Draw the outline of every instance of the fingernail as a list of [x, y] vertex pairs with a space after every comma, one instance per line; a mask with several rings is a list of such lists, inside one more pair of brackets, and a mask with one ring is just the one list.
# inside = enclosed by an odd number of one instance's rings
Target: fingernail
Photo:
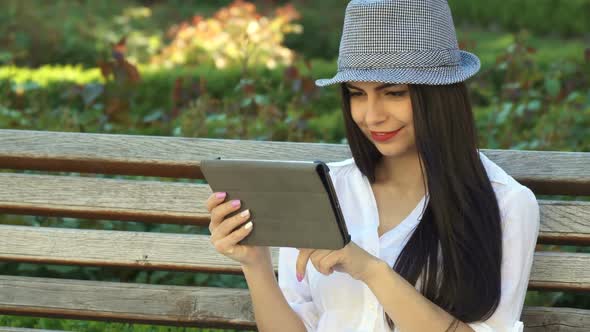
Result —
[[247, 210], [245, 210], [242, 212], [240, 214], [241, 217], [245, 217], [249, 216], [250, 213], [248, 208]]
[[231, 203], [232, 207], [238, 207], [240, 205], [240, 201], [238, 200], [233, 200]]
[[245, 229], [250, 229], [252, 226], [253, 225], [251, 221], [249, 222], [245, 225]]
[[300, 283], [303, 279], [303, 275], [299, 273], [297, 273], [297, 279]]
[[220, 193], [216, 193], [216, 198], [219, 198], [220, 199], [225, 197], [226, 195], [226, 193], [224, 192], [218, 192]]

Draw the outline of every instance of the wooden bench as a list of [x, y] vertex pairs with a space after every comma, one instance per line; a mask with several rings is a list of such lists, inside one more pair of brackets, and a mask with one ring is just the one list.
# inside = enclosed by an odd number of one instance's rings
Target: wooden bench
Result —
[[[351, 157], [348, 145], [331, 144], [252, 141], [14, 130], [0, 130], [0, 169], [83, 173], [83, 176], [58, 174], [46, 175], [10, 171], [0, 173], [0, 213], [136, 221], [154, 223], [208, 225], [209, 216], [203, 204], [211, 192], [209, 186], [190, 179], [202, 179], [199, 160], [219, 156], [241, 158], [337, 161]], [[249, 295], [247, 289], [179, 286], [0, 275], [0, 314], [116, 321], [168, 325], [256, 329]], [[206, 235], [15, 226], [3, 224], [0, 228], [0, 261], [166, 270], [231, 274], [241, 274], [239, 265], [214, 251]], [[590, 195], [590, 153], [482, 150], [488, 157], [537, 194], [564, 195]], [[586, 293], [590, 288], [590, 253], [536, 251], [529, 290], [559, 290]], [[541, 208], [541, 228], [539, 244], [590, 245], [590, 202], [539, 200]], [[526, 307], [522, 318], [528, 331], [590, 331], [590, 310], [544, 307]], [[98, 177], [86, 173], [137, 175], [184, 179], [180, 181], [154, 180], [133, 180]], [[272, 254], [276, 265], [277, 250]], [[14, 331], [8, 327], [0, 331]]]

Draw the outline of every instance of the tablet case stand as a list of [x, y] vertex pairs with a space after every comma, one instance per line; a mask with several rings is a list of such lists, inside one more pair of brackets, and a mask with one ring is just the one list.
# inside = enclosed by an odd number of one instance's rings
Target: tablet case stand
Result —
[[227, 215], [226, 219], [238, 214], [243, 210], [250, 209], [250, 219], [254, 226], [250, 234], [243, 239], [239, 244], [267, 246], [324, 249], [338, 250], [344, 247], [351, 239], [347, 229], [329, 173], [329, 168], [323, 161], [287, 161], [240, 159], [218, 159], [201, 160], [201, 170], [213, 192], [227, 192], [225, 202], [235, 199], [241, 200], [241, 208]]

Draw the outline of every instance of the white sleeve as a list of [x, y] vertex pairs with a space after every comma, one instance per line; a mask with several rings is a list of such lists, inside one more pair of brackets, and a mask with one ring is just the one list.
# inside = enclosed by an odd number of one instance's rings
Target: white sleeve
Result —
[[502, 243], [501, 286], [501, 295], [499, 305], [490, 318], [483, 322], [476, 322], [467, 324], [476, 332], [522, 332], [525, 328], [520, 320], [525, 298], [533, 260], [533, 256], [540, 225], [540, 217], [539, 206], [535, 196], [529, 188], [522, 186], [520, 188], [512, 191], [502, 198], [501, 206], [502, 224]]
[[303, 280], [299, 282], [296, 277], [296, 262], [299, 251], [296, 248], [284, 247], [279, 248], [278, 271], [278, 283], [288, 303], [301, 318], [308, 332], [316, 331], [319, 319], [319, 313], [312, 299], [308, 279], [307, 271]]

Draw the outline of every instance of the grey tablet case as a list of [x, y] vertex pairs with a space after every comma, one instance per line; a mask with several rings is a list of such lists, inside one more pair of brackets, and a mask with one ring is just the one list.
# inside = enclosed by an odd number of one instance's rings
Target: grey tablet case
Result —
[[244, 210], [249, 209], [254, 226], [250, 234], [242, 240], [239, 244], [284, 247], [327, 249], [336, 250], [344, 247], [351, 239], [341, 212], [337, 197], [329, 173], [329, 168], [323, 161], [285, 161], [242, 159], [218, 159], [201, 160], [200, 169], [213, 192], [228, 192], [225, 201], [240, 199], [241, 207], [225, 217], [233, 216]]

